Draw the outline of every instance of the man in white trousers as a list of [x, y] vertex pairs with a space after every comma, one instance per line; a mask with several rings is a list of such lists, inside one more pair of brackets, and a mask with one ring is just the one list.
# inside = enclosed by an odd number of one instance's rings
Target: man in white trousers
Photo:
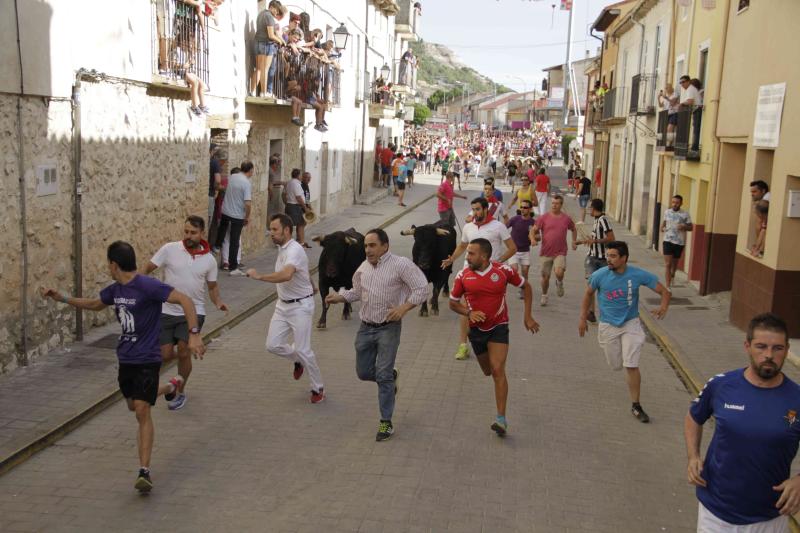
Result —
[[[278, 301], [271, 320], [266, 342], [266, 348], [270, 353], [290, 359], [294, 364], [293, 378], [298, 381], [306, 369], [312, 388], [310, 399], [311, 403], [318, 403], [324, 400], [323, 384], [320, 370], [311, 346], [312, 319], [315, 307], [313, 295], [315, 290], [310, 278], [307, 256], [301, 245], [292, 238], [293, 224], [290, 218], [284, 214], [275, 214], [270, 218], [269, 231], [272, 240], [279, 248], [274, 274], [260, 274], [254, 269], [247, 270], [247, 277], [261, 281], [275, 283], [278, 294]], [[294, 339], [291, 345], [288, 341], [290, 333]]]

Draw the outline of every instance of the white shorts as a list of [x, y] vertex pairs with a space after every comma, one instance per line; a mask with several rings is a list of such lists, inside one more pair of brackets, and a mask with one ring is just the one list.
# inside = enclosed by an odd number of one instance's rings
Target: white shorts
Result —
[[530, 251], [525, 252], [516, 252], [508, 261], [509, 265], [513, 265], [518, 264], [525, 266], [530, 266]]
[[774, 519], [767, 521], [744, 525], [738, 525], [729, 523], [717, 517], [700, 503], [699, 504], [697, 527], [697, 533], [790, 533], [788, 516], [780, 516]]
[[604, 352], [608, 365], [614, 370], [619, 370], [623, 367], [628, 368], [638, 368], [642, 345], [645, 340], [645, 335], [638, 317], [625, 322], [622, 326], [618, 327], [605, 322], [599, 322], [598, 333], [598, 341]]

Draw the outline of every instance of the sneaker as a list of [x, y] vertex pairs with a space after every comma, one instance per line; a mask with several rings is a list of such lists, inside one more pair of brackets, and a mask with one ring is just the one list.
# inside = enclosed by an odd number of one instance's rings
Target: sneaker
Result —
[[395, 397], [398, 394], [399, 390], [399, 371], [395, 368], [393, 369], [394, 389], [394, 393]]
[[165, 399], [169, 402], [173, 401], [178, 393], [179, 388], [183, 381], [183, 379], [179, 374], [168, 381], [173, 387], [173, 391], [164, 395]]
[[211, 253], [214, 255], [219, 255], [221, 250], [220, 247], [214, 246], [212, 246]]
[[381, 420], [379, 424], [379, 428], [376, 437], [376, 441], [379, 442], [384, 441], [390, 438], [393, 434], [393, 426], [391, 421], [387, 421]]
[[293, 376], [295, 380], [299, 380], [303, 374], [304, 372], [304, 367], [299, 363], [295, 362], [294, 365]]
[[587, 321], [591, 323], [595, 323], [598, 321], [597, 320], [595, 313], [591, 309], [587, 315]]
[[507, 433], [508, 425], [505, 419], [502, 419], [498, 417], [495, 421], [491, 426], [491, 429], [496, 432], [499, 437], [504, 437]]
[[237, 267], [236, 269], [231, 270], [229, 273], [230, 276], [239, 277], [245, 277], [246, 273]]
[[639, 403], [634, 403], [631, 408], [631, 412], [640, 422], [645, 423], [649, 423], [650, 419]]
[[318, 124], [314, 126], [314, 129], [323, 133], [328, 131], [328, 128], [322, 124]]
[[303, 125], [303, 123], [299, 117], [293, 117], [291, 120], [292, 124], [297, 125], [295, 126], [302, 127]]
[[314, 404], [322, 402], [325, 398], [324, 392], [322, 388], [318, 391], [318, 392], [313, 390], [311, 391], [311, 395], [310, 400], [312, 404]]
[[328, 124], [325, 120], [324, 120], [320, 123], [326, 127], [330, 126]]
[[547, 306], [548, 302], [548, 295], [546, 294], [542, 294], [540, 301], [540, 304], [542, 307]]
[[150, 476], [150, 472], [144, 469], [140, 469], [134, 487], [141, 493], [148, 493], [152, 490], [153, 486]]
[[210, 110], [207, 106], [203, 105], [204, 106], [199, 106], [200, 111], [205, 114], [208, 115], [210, 114]]
[[563, 280], [556, 280], [555, 284], [557, 289], [557, 294], [560, 298], [564, 296], [564, 285]]
[[469, 358], [469, 349], [466, 343], [461, 343], [455, 355], [455, 359], [460, 360], [464, 360]]
[[186, 395], [183, 393], [179, 393], [174, 400], [168, 402], [168, 410], [177, 410], [181, 409], [185, 406], [186, 400]]
[[230, 271], [230, 267], [228, 262], [224, 262], [222, 266], [222, 270], [225, 271]]
[[191, 112], [195, 114], [197, 116], [201, 116], [204, 114], [203, 113], [199, 107], [191, 106], [190, 107]]

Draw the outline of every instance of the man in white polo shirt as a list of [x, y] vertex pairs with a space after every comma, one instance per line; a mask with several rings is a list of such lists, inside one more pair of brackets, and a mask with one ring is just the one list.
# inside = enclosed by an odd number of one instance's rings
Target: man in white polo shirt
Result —
[[[307, 255], [300, 244], [292, 238], [293, 223], [287, 214], [275, 214], [270, 218], [269, 229], [271, 239], [279, 248], [274, 274], [260, 274], [254, 269], [249, 269], [246, 274], [250, 278], [276, 284], [278, 299], [267, 336], [266, 347], [269, 352], [289, 359], [294, 363], [293, 378], [298, 381], [307, 368], [311, 385], [311, 403], [318, 403], [324, 400], [323, 382], [314, 352], [311, 348], [311, 336], [312, 320], [315, 307], [313, 295], [315, 290], [310, 278]], [[290, 345], [288, 341], [290, 334], [294, 342]]]
[[[488, 211], [489, 203], [485, 197], [478, 197], [471, 201], [472, 215], [472, 220], [463, 226], [461, 241], [451, 256], [442, 262], [442, 268], [448, 267], [465, 252], [469, 243], [475, 239], [480, 238], [488, 240], [492, 247], [491, 261], [504, 262], [514, 255], [517, 249], [511, 237], [510, 230], [501, 222], [493, 218]], [[460, 345], [454, 357], [459, 360], [467, 359], [469, 355], [469, 348], [467, 343], [469, 328], [469, 321], [467, 317], [460, 316]], [[465, 261], [464, 268], [469, 268]], [[503, 253], [503, 245], [506, 245]]]
[[205, 226], [204, 218], [192, 215], [186, 218], [183, 231], [184, 240], [168, 243], [161, 247], [144, 268], [144, 274], [149, 275], [155, 270], [163, 267], [165, 274], [165, 283], [175, 288], [192, 299], [198, 316], [198, 332], [190, 332], [182, 306], [166, 302], [162, 304], [160, 344], [162, 359], [165, 363], [178, 356], [178, 373], [182, 379], [176, 393], [165, 396], [170, 410], [180, 410], [186, 403], [185, 385], [192, 370], [192, 359], [188, 345], [190, 333], [198, 333], [203, 326], [205, 314], [206, 287], [211, 299], [218, 309], [228, 312], [227, 306], [222, 302], [217, 281], [218, 270], [216, 260], [210, 252], [210, 245], [203, 237]]
[[250, 180], [254, 172], [254, 166], [252, 162], [246, 161], [240, 165], [240, 173], [231, 175], [229, 179], [221, 209], [222, 215], [213, 252], [218, 253], [222, 246], [229, 227], [230, 231], [229, 263], [231, 276], [245, 276], [238, 265], [240, 237], [244, 226], [248, 225], [251, 213], [252, 193], [252, 186]]

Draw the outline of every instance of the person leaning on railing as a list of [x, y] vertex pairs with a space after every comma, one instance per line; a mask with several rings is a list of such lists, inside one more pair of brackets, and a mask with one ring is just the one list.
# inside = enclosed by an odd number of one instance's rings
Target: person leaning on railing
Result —
[[260, 88], [261, 97], [272, 97], [275, 69], [274, 62], [279, 49], [285, 44], [280, 34], [278, 21], [284, 17], [288, 10], [277, 0], [271, 0], [267, 9], [260, 12], [256, 21], [256, 29], [254, 43], [254, 54], [256, 58], [256, 64], [250, 80], [250, 96], [256, 96], [256, 91]]

